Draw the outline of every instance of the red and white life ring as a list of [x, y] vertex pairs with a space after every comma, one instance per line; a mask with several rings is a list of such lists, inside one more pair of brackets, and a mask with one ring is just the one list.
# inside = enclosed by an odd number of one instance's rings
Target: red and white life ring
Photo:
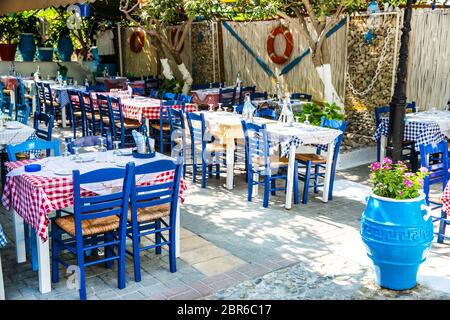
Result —
[[[267, 51], [272, 62], [279, 64], [283, 64], [287, 62], [292, 53], [293, 49], [294, 42], [293, 41], [293, 37], [289, 29], [283, 26], [279, 26], [272, 30], [268, 37], [267, 42]], [[281, 34], [284, 36], [286, 41], [286, 46], [283, 55], [280, 56], [275, 54], [274, 42], [276, 36]]]
[[138, 53], [141, 52], [143, 47], [145, 43], [145, 32], [142, 30], [137, 31], [133, 32], [130, 38], [130, 48], [134, 53]]

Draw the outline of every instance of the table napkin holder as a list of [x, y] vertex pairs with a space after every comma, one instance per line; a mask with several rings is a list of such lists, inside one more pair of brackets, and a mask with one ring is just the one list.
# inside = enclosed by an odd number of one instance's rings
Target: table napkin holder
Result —
[[150, 143], [150, 139], [148, 137], [144, 136], [145, 143], [141, 144], [137, 144], [137, 148], [133, 149], [132, 153], [133, 157], [138, 158], [153, 158], [155, 155], [155, 151], [153, 146], [153, 149]]
[[26, 172], [37, 172], [41, 170], [41, 165], [39, 164], [33, 163], [35, 164], [29, 164], [24, 166], [25, 173]]

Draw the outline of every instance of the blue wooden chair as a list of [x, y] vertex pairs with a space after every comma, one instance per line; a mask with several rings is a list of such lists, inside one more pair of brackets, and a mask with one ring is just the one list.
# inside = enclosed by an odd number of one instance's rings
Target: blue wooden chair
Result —
[[73, 137], [75, 140], [77, 137], [77, 130], [81, 132], [81, 136], [86, 136], [86, 113], [82, 97], [79, 90], [67, 90], [68, 98], [69, 98], [68, 111], [71, 122], [72, 127]]
[[[125, 253], [128, 207], [134, 172], [134, 163], [128, 163], [125, 169], [115, 168], [101, 169], [82, 174], [77, 170], [73, 171], [74, 205], [74, 215], [57, 218], [52, 221], [51, 237], [52, 255], [52, 283], [59, 283], [59, 263], [68, 268], [70, 264], [60, 258], [60, 252], [67, 250], [76, 256], [78, 269], [77, 274], [81, 301], [87, 298], [85, 279], [85, 267], [104, 262], [107, 268], [112, 267], [114, 261], [118, 260], [118, 288], [122, 289], [126, 286], [125, 275]], [[81, 191], [83, 185], [91, 183], [103, 183], [118, 179], [123, 179], [122, 191], [104, 195], [82, 196]], [[85, 261], [86, 252], [99, 248], [105, 248], [105, 257], [95, 260]], [[63, 240], [63, 235], [68, 238]]]
[[178, 95], [177, 93], [163, 92], [162, 95], [161, 99], [164, 100], [176, 100], [178, 99]]
[[30, 106], [26, 104], [21, 104], [23, 105], [16, 105], [15, 114], [15, 119], [23, 124], [27, 125], [28, 123], [31, 108]]
[[171, 137], [172, 146], [172, 157], [180, 159], [183, 163], [183, 178], [185, 178], [186, 172], [187, 163], [188, 139], [186, 136], [186, 127], [184, 111], [171, 108], [169, 110], [170, 117], [169, 117]]
[[[305, 169], [304, 173], [299, 172], [299, 179], [304, 182], [304, 186], [302, 203], [306, 204], [308, 201], [308, 197], [309, 189], [313, 187], [315, 193], [318, 193], [318, 188], [323, 185], [318, 182], [319, 177], [324, 178], [327, 161], [326, 157], [321, 154], [321, 148], [317, 146], [316, 153], [296, 153], [296, 159], [301, 169]], [[325, 127], [339, 130], [343, 132], [336, 138], [334, 146], [333, 161], [331, 168], [331, 172], [329, 190], [328, 199], [332, 201], [332, 198], [337, 160], [341, 143], [343, 139], [343, 134], [346, 128], [346, 121], [329, 120], [322, 116], [321, 123], [321, 127]], [[311, 180], [313, 180], [313, 185], [309, 184]]]
[[113, 124], [112, 126], [113, 120], [113, 116], [112, 116], [108, 100], [108, 96], [103, 94], [96, 94], [97, 108], [98, 108], [99, 116], [100, 134], [105, 137], [108, 133], [112, 135], [113, 131]]
[[[433, 209], [442, 207], [442, 202], [440, 198], [441, 194], [430, 194], [430, 186], [434, 184], [440, 184], [442, 192], [444, 190], [448, 182], [450, 175], [448, 171], [449, 167], [448, 152], [448, 145], [447, 141], [443, 141], [434, 146], [432, 144], [426, 145], [420, 145], [420, 154], [421, 166], [427, 168], [430, 173], [424, 180], [423, 190], [426, 196], [427, 205], [433, 205]], [[433, 216], [433, 222], [440, 220], [439, 230], [437, 233], [437, 240], [439, 243], [443, 243], [444, 239], [449, 239], [449, 237], [445, 235], [446, 226], [450, 224], [450, 220], [447, 218], [447, 214], [441, 210], [441, 213], [439, 217]]]
[[151, 89], [149, 95], [149, 97], [156, 99], [160, 99], [159, 98], [160, 95], [158, 90], [156, 89]]
[[26, 94], [25, 89], [25, 87], [21, 78], [18, 78], [18, 83], [16, 99], [16, 106], [19, 105], [26, 105], [31, 106], [32, 104], [32, 97], [28, 94]]
[[[151, 96], [151, 92], [153, 91], [157, 91], [155, 92], [158, 93], [158, 90], [163, 80], [155, 78], [157, 79], [146, 79], [144, 80], [145, 94], [149, 96]], [[157, 95], [156, 97], [153, 98], [157, 98]]]
[[[52, 135], [54, 124], [54, 116], [45, 113], [41, 113], [35, 112], [34, 117], [34, 124], [35, 134], [38, 138], [49, 141], [52, 139]], [[44, 129], [39, 125], [43, 123], [45, 127]]]
[[3, 85], [4, 84], [0, 83], [0, 96], [1, 110], [3, 114], [7, 114], [11, 119], [13, 113], [14, 105], [10, 98], [10, 96], [6, 94], [4, 94], [4, 90]]
[[43, 83], [43, 88], [45, 108], [45, 113], [47, 113], [51, 115], [54, 115], [56, 121], [60, 116], [61, 111], [59, 103], [53, 97], [51, 88], [50, 83]]
[[122, 108], [122, 104], [120, 98], [107, 96], [110, 111], [111, 119], [110, 126], [111, 134], [113, 141], [121, 140], [121, 147], [123, 148], [134, 145], [134, 140], [132, 136], [132, 131], [136, 130], [146, 134], [145, 118], [142, 119], [142, 123], [136, 120], [129, 119], [125, 119], [123, 113]]
[[156, 141], [159, 145], [159, 152], [164, 153], [164, 146], [171, 146], [172, 143], [170, 137], [170, 120], [169, 122], [170, 115], [169, 110], [176, 106], [181, 105], [184, 112], [184, 103], [180, 101], [174, 100], [168, 100], [166, 101], [161, 101], [159, 115], [159, 119], [157, 123], [152, 123], [150, 126], [152, 129], [156, 138]]
[[186, 103], [192, 103], [192, 99], [193, 99], [191, 95], [188, 95], [180, 94], [178, 98], [178, 100], [183, 102]]
[[277, 114], [276, 114], [275, 110], [274, 110], [270, 108], [262, 108], [264, 109], [260, 109], [256, 112], [256, 116], [259, 117], [266, 118], [274, 120], [277, 120], [278, 118]]
[[[128, 237], [132, 239], [133, 246], [134, 270], [135, 282], [141, 281], [140, 252], [155, 248], [156, 254], [161, 254], [161, 250], [163, 246], [168, 246], [169, 252], [169, 260], [170, 272], [176, 272], [176, 246], [175, 239], [177, 211], [182, 165], [171, 160], [159, 160], [159, 161], [148, 163], [135, 167], [135, 172], [131, 190], [131, 218], [128, 223], [132, 226], [128, 230]], [[174, 170], [174, 177], [172, 181], [157, 184], [149, 186], [142, 186], [136, 185], [136, 175], [152, 174]], [[155, 235], [155, 243], [145, 246], [140, 246], [140, 238], [153, 234]], [[168, 238], [163, 234], [163, 232], [168, 232]]]
[[96, 84], [98, 85], [88, 86], [86, 87], [86, 91], [89, 92], [106, 92], [106, 88], [104, 84]]
[[268, 93], [266, 92], [254, 92], [250, 94], [250, 98], [252, 101], [255, 100], [267, 100], [268, 98]]
[[43, 82], [37, 81], [35, 81], [36, 93], [37, 97], [37, 111], [40, 113], [45, 113], [45, 100], [44, 87]]
[[[208, 137], [206, 130], [206, 123], [203, 113], [197, 114], [193, 112], [186, 112], [189, 127], [191, 146], [191, 156], [193, 167], [193, 182], [196, 182], [197, 171], [200, 165], [201, 166], [202, 176], [202, 180], [201, 184], [202, 188], [206, 188], [206, 173], [211, 178], [214, 172], [217, 180], [220, 178], [220, 165], [223, 164], [226, 157], [226, 147], [215, 142], [213, 137]], [[199, 160], [201, 164], [197, 164]], [[215, 170], [212, 169], [214, 165]]]
[[[80, 147], [82, 148], [94, 146], [101, 146], [101, 139], [99, 138], [105, 138], [101, 136], [85, 136], [75, 139], [75, 140], [71, 138], [66, 138], [66, 142], [68, 142], [68, 151], [72, 154], [74, 154], [74, 150], [73, 147]], [[105, 141], [106, 145], [105, 145], [108, 150], [113, 150], [111, 135], [108, 134]]]
[[86, 117], [86, 134], [89, 135], [96, 135], [98, 130], [99, 132], [100, 130], [100, 122], [101, 120], [99, 111], [95, 108], [92, 97], [90, 92], [85, 92], [81, 91], [80, 94], [81, 98], [81, 102], [84, 106], [85, 113]]
[[244, 99], [247, 94], [251, 95], [250, 96], [250, 98], [252, 94], [256, 92], [256, 86], [248, 86], [246, 87], [241, 87], [240, 89], [239, 96], [239, 100], [235, 102], [240, 104], [243, 103], [244, 103]]
[[232, 88], [228, 88], [226, 89], [220, 88], [219, 91], [219, 103], [220, 103], [224, 106], [231, 106], [235, 104], [236, 98], [236, 87]]
[[10, 144], [6, 146], [8, 155], [9, 161], [17, 161], [16, 155], [17, 153], [28, 152], [34, 150], [46, 150], [48, 156], [50, 156], [52, 150], [54, 156], [59, 156], [59, 140], [47, 141], [39, 139], [34, 140], [28, 140], [22, 143], [15, 145], [10, 145]]
[[290, 99], [297, 100], [301, 100], [312, 101], [312, 95], [305, 93], [292, 93], [290, 97]]
[[138, 87], [132, 87], [132, 94], [134, 95], [143, 96], [145, 95], [145, 91], [144, 88]]
[[[405, 154], [402, 153], [402, 161], [410, 161], [412, 170], [414, 173], [418, 168], [418, 153], [415, 149], [415, 142], [406, 140], [403, 143], [403, 150], [409, 151]], [[380, 124], [382, 115], [389, 115], [390, 107], [388, 106], [381, 107], [375, 108], [375, 119], [376, 129]], [[407, 104], [406, 108], [406, 112], [411, 112], [416, 113], [416, 105], [415, 101]], [[381, 142], [379, 138], [377, 141], [377, 161], [379, 162], [381, 161], [380, 157], [381, 153]]]
[[[245, 138], [245, 146], [248, 172], [247, 176], [248, 186], [248, 201], [252, 201], [254, 186], [263, 184], [264, 188], [263, 207], [268, 207], [270, 194], [275, 195], [277, 191], [282, 190], [286, 192], [286, 185], [282, 188], [276, 187], [276, 181], [280, 179], [287, 181], [287, 177], [288, 159], [270, 154], [269, 139], [265, 124], [259, 125], [241, 120]], [[297, 163], [295, 160], [294, 171], [294, 203], [297, 204], [299, 200], [298, 189]], [[263, 181], [259, 182], [259, 176], [263, 176]], [[258, 180], [255, 180], [255, 175], [258, 175]]]

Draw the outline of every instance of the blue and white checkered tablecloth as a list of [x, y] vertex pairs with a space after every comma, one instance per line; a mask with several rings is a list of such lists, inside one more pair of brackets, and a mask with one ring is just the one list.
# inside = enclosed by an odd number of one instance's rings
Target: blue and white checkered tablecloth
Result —
[[83, 86], [67, 86], [67, 87], [56, 85], [54, 85], [50, 87], [55, 93], [59, 103], [61, 107], [64, 107], [69, 104], [69, 98], [67, 90], [78, 90], [85, 91], [87, 87]]
[[[439, 124], [433, 121], [423, 120], [416, 120], [412, 121], [406, 121], [405, 125], [404, 134], [404, 140], [414, 141], [416, 150], [419, 150], [419, 145], [424, 144], [437, 144], [442, 141], [447, 139], [445, 135], [441, 131]], [[389, 118], [382, 118], [380, 123], [374, 135], [375, 139], [379, 140], [383, 134], [387, 137], [389, 129]]]
[[0, 226], [0, 248], [4, 247], [5, 245], [6, 247], [7, 241], [1, 225]]

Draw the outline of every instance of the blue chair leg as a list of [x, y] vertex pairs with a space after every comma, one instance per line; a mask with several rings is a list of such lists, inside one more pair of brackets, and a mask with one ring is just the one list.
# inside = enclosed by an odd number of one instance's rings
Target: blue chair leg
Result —
[[276, 194], [276, 181], [277, 180], [273, 179], [271, 181], [271, 195], [275, 196]]
[[441, 217], [439, 227], [438, 237], [437, 242], [439, 243], [443, 243], [446, 229], [447, 222], [446, 221], [447, 214], [443, 211], [441, 211]]
[[194, 162], [193, 167], [193, 174], [192, 172], [193, 183], [196, 183], [197, 170], [197, 166]]
[[33, 228], [29, 228], [30, 230], [30, 237], [31, 251], [32, 269], [33, 271], [37, 271], [39, 267], [38, 268], [38, 263], [37, 244], [37, 238], [35, 230]]
[[212, 165], [209, 165], [207, 166], [208, 170], [208, 177], [211, 178], [212, 178], [212, 174], [213, 176], [212, 171]]
[[253, 176], [251, 172], [249, 172], [247, 176], [248, 192], [248, 201], [250, 202], [252, 201], [253, 185]]
[[306, 164], [306, 168], [304, 186], [302, 203], [307, 205], [308, 199], [309, 188], [311, 176], [311, 161], [307, 161]]
[[118, 288], [121, 289], [125, 288], [126, 284], [126, 271], [125, 267], [126, 257], [126, 247], [125, 249], [126, 243], [126, 231], [124, 228], [124, 232], [119, 231], [119, 239], [121, 239], [119, 244], [118, 253], [119, 257], [118, 262]]
[[59, 243], [56, 241], [61, 239], [59, 235], [60, 233], [58, 228], [54, 222], [52, 221], [51, 241], [52, 259], [52, 270], [51, 268], [52, 282], [54, 283], [58, 283], [59, 281], [59, 270], [58, 266], [59, 266], [58, 260], [59, 252]]
[[333, 193], [334, 183], [335, 177], [336, 165], [337, 164], [333, 163], [332, 168], [330, 179], [329, 192], [328, 199], [331, 201], [333, 198]]
[[84, 259], [83, 253], [82, 249], [81, 244], [77, 244], [77, 259], [79, 271], [78, 275], [79, 277], [79, 290], [80, 300], [86, 300], [87, 298], [86, 287], [85, 280]]
[[216, 164], [216, 179], [220, 179], [220, 164]]
[[381, 158], [380, 160], [381, 152], [381, 142], [379, 138], [377, 141], [377, 162], [380, 162]]
[[319, 165], [315, 165], [314, 168], [314, 193], [318, 194], [317, 193], [319, 192], [318, 187], [319, 170]]
[[133, 221], [132, 224], [132, 236], [133, 250], [134, 270], [134, 274], [135, 282], [140, 282], [141, 280], [140, 260], [139, 239], [140, 241], [139, 232], [139, 225], [137, 221]]
[[169, 247], [169, 264], [170, 272], [172, 273], [176, 272], [177, 267], [176, 264], [176, 250], [175, 233], [174, 226], [172, 226], [169, 232], [169, 238], [170, 242]]
[[298, 163], [296, 159], [294, 166], [294, 179], [293, 183], [294, 187], [294, 204], [299, 204], [299, 192], [298, 187], [299, 189], [298, 174]]
[[270, 188], [271, 176], [267, 175], [266, 175], [264, 177], [264, 194], [263, 203], [263, 207], [267, 208], [269, 203]]
[[[155, 245], [160, 245], [161, 243], [161, 232], [159, 231], [157, 232], [155, 232]], [[155, 229], [157, 230], [161, 229], [161, 222], [159, 219], [155, 221]], [[155, 246], [155, 253], [157, 254], [161, 254], [162, 250], [161, 246], [157, 246], [156, 248]]]
[[163, 136], [163, 132], [162, 128], [160, 128], [161, 130], [159, 131], [160, 135], [159, 133], [160, 141], [160, 153], [162, 153], [163, 155], [164, 151], [164, 145]]
[[[105, 258], [109, 258], [113, 256], [114, 254], [113, 247], [110, 245], [106, 246], [105, 247]], [[111, 232], [107, 232], [104, 236], [105, 242], [111, 242], [113, 241], [113, 237]], [[113, 265], [114, 261], [112, 260], [105, 262], [105, 268], [111, 268]]]
[[202, 178], [201, 187], [204, 188], [206, 187], [206, 175], [207, 167], [205, 161], [202, 161]]

